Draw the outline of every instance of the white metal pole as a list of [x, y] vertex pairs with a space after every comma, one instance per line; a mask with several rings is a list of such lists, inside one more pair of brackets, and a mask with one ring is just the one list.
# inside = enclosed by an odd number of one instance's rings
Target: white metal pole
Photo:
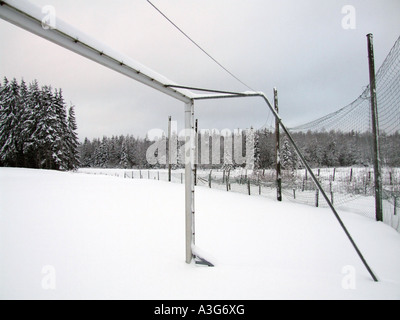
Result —
[[[66, 23], [57, 18], [57, 29], [50, 28], [44, 29], [42, 25], [43, 14], [40, 8], [28, 2], [18, 1], [0, 1], [0, 18], [69, 50], [76, 53], [115, 71], [164, 93], [185, 103], [189, 102], [191, 98], [189, 92], [183, 91], [169, 87], [170, 81], [157, 73], [135, 61], [111, 50], [102, 45], [97, 41], [86, 35], [74, 29]], [[126, 61], [121, 60], [126, 59]]]
[[192, 99], [191, 102], [185, 104], [185, 177], [185, 226], [186, 248], [186, 263], [190, 264], [193, 256], [192, 249], [192, 244], [194, 244], [195, 235], [194, 222], [194, 179], [193, 175], [194, 171], [194, 156], [195, 152], [194, 129], [194, 102]]

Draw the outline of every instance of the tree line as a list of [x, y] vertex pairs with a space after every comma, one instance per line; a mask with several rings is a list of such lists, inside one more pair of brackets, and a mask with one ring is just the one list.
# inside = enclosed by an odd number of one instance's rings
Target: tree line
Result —
[[15, 78], [10, 81], [6, 77], [0, 87], [0, 166], [38, 168], [42, 169], [71, 170], [78, 168], [80, 164], [79, 159], [79, 140], [76, 132], [77, 128], [74, 106], [65, 103], [61, 89], [53, 89], [47, 85], [40, 88], [37, 79], [27, 85], [23, 79], [19, 83]]
[[[14, 78], [11, 82], [6, 78], [0, 84], [0, 166], [37, 168], [63, 170], [72, 170], [80, 167], [123, 168], [156, 168], [165, 167], [165, 163], [150, 164], [147, 158], [147, 152], [155, 142], [146, 137], [142, 138], [129, 135], [98, 138], [90, 140], [86, 138], [83, 143], [79, 143], [74, 107], [65, 103], [61, 89], [54, 89], [50, 86], [44, 86], [40, 88], [37, 79], [27, 85], [23, 79], [19, 82]], [[275, 167], [275, 134], [273, 130], [264, 128], [257, 130], [243, 130], [238, 138], [235, 132], [228, 136], [216, 131], [200, 131], [198, 137], [199, 155], [199, 167], [205, 169], [245, 167], [245, 163], [236, 161], [237, 158], [249, 156], [247, 150], [251, 140], [255, 169], [266, 169]], [[330, 167], [371, 166], [373, 162], [372, 134], [368, 132], [342, 132], [338, 131], [322, 132], [308, 132], [292, 132], [295, 141], [311, 167]], [[400, 135], [397, 131], [394, 135], [381, 134], [380, 139], [382, 165], [392, 167], [400, 167]], [[281, 162], [283, 169], [292, 170], [302, 167], [299, 158], [285, 135], [281, 135]], [[184, 166], [183, 141], [174, 133], [173, 138], [176, 142], [177, 161], [172, 167], [179, 168]], [[234, 143], [241, 139], [240, 157], [236, 157]], [[210, 160], [206, 163], [200, 161], [206, 150]], [[164, 135], [161, 139], [167, 140]]]
[[[365, 166], [373, 166], [372, 134], [367, 132], [362, 133], [354, 132], [345, 133], [336, 131], [326, 132], [310, 132], [303, 132], [293, 133], [293, 137], [301, 151], [310, 165], [315, 168], [332, 167]], [[145, 154], [150, 146], [156, 143], [147, 137], [143, 138], [122, 135], [117, 136], [98, 138], [91, 140], [86, 138], [80, 148], [80, 159], [82, 167], [123, 168], [165, 168], [165, 158], [163, 163], [149, 164]], [[225, 148], [225, 142], [226, 136], [211, 131], [211, 133], [204, 134], [199, 133], [198, 144], [199, 148], [199, 168], [207, 169], [245, 167], [247, 164], [235, 162], [233, 146], [234, 136], [228, 138], [233, 147]], [[250, 152], [254, 152], [254, 169], [267, 169], [275, 167], [275, 150], [276, 140], [274, 131], [266, 129], [259, 130], [244, 130], [241, 134], [242, 143], [241, 156], [246, 156], [248, 146], [249, 134], [254, 135], [251, 140], [255, 145]], [[381, 157], [383, 165], [394, 167], [400, 165], [400, 133], [389, 136], [381, 134]], [[283, 169], [292, 170], [302, 168], [301, 162], [286, 136], [281, 135], [281, 163]], [[173, 168], [180, 168], [184, 167], [183, 142], [179, 141], [174, 144], [177, 148], [177, 160]], [[204, 147], [208, 149], [207, 154], [210, 158], [206, 165], [201, 159]], [[218, 148], [218, 161], [212, 160], [216, 152], [215, 148]], [[166, 136], [161, 137], [166, 144]], [[179, 139], [174, 134], [172, 139]], [[213, 142], [218, 141], [217, 145]]]

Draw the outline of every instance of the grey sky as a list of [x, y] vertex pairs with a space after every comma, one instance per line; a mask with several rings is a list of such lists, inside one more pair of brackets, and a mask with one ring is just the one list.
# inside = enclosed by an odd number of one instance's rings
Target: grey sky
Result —
[[[379, 67], [400, 34], [400, 0], [284, 0], [280, 1], [258, 0], [152, 0], [158, 7], [199, 44], [238, 77], [257, 91], [263, 91], [271, 98], [273, 86], [279, 89], [281, 115], [289, 126], [303, 123], [341, 108], [356, 99], [368, 82], [368, 69], [366, 33], [374, 33], [377, 69]], [[0, 77], [23, 79], [28, 82], [37, 79], [41, 85], [49, 84], [63, 90], [66, 101], [76, 104], [79, 139], [124, 134], [144, 136], [149, 129], [158, 128], [166, 130], [168, 115], [172, 116], [182, 127], [183, 121], [183, 107], [182, 103], [31, 34], [0, 19]], [[38, 6], [51, 5], [55, 7], [57, 16], [82, 31], [182, 85], [243, 91], [249, 90], [227, 74], [182, 35], [144, 0], [84, 0], [30, 0]], [[211, 129], [260, 127], [272, 124], [272, 118], [261, 99], [197, 102], [195, 109], [201, 128]], [[356, 10], [356, 30], [347, 30], [342, 28], [342, 7], [351, 4]]]

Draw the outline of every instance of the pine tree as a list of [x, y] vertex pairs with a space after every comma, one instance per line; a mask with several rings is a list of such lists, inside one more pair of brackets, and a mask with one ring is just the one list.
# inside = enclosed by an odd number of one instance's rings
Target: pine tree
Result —
[[104, 136], [102, 141], [96, 149], [94, 155], [94, 163], [96, 167], [107, 168], [109, 165], [109, 161], [110, 157], [109, 152], [109, 147], [110, 143], [108, 138]]
[[254, 134], [254, 169], [257, 170], [261, 168], [261, 159], [260, 148], [259, 137], [259, 133], [257, 130]]
[[[77, 140], [75, 119], [73, 114], [68, 128], [66, 106], [63, 99], [61, 90], [52, 91], [51, 86], [45, 86], [40, 89], [36, 80], [27, 86], [23, 79], [19, 85], [15, 78], [10, 83], [5, 77], [4, 84], [0, 86], [0, 165], [64, 170], [69, 168], [69, 164], [72, 160], [74, 169], [79, 163], [76, 148]], [[68, 155], [67, 142], [68, 138], [76, 150]], [[68, 159], [71, 154], [72, 159]]]
[[8, 166], [16, 166], [17, 162], [16, 155], [16, 146], [18, 143], [18, 131], [20, 127], [18, 116], [20, 112], [19, 107], [20, 109], [19, 85], [14, 77], [10, 84], [5, 77], [4, 84], [4, 88], [2, 91], [2, 97], [0, 111], [0, 149], [1, 161]]
[[295, 179], [296, 169], [297, 171], [298, 159], [297, 154], [292, 148], [292, 147], [287, 139], [285, 139], [283, 145], [283, 147], [281, 151], [282, 167], [286, 170], [290, 170], [291, 178]]
[[16, 166], [19, 167], [26, 167], [25, 154], [25, 144], [29, 137], [27, 134], [26, 127], [29, 126], [30, 108], [28, 101], [28, 89], [26, 84], [24, 80], [22, 80], [19, 89], [19, 102], [16, 115], [18, 120], [17, 125], [14, 129], [16, 140], [15, 138]]
[[82, 167], [93, 167], [93, 154], [94, 150], [92, 142], [87, 138], [85, 138], [83, 143], [79, 147], [79, 153], [80, 163]]
[[338, 162], [339, 163], [337, 151], [336, 141], [334, 140], [328, 144], [325, 148], [323, 156], [323, 162], [322, 164], [328, 167], [332, 167], [337, 166]]
[[282, 165], [283, 169], [288, 170], [292, 167], [292, 161], [291, 157], [292, 157], [290, 145], [288, 140], [285, 140], [283, 146], [281, 153], [282, 161]]
[[125, 169], [127, 169], [129, 165], [129, 150], [128, 146], [127, 139], [123, 139], [121, 151], [121, 155], [120, 166]]
[[66, 136], [66, 143], [67, 165], [67, 170], [73, 170], [77, 169], [80, 165], [79, 156], [79, 151], [78, 149], [79, 145], [79, 141], [77, 133], [76, 134], [77, 127], [74, 108], [74, 105], [71, 105], [68, 111], [68, 117], [66, 131], [67, 129]]
[[39, 122], [40, 112], [39, 112], [42, 105], [41, 100], [41, 92], [37, 80], [32, 81], [29, 85], [27, 97], [27, 117], [25, 122], [24, 131], [25, 131], [24, 135], [26, 138], [26, 142], [24, 147], [24, 151], [26, 162], [27, 167], [34, 168], [38, 168], [40, 159], [39, 158], [39, 148], [38, 141], [36, 136], [37, 128]]
[[68, 144], [68, 140], [70, 137], [70, 132], [67, 121], [67, 116], [66, 105], [64, 101], [61, 88], [60, 90], [55, 90], [53, 98], [54, 110], [56, 117], [56, 122], [57, 124], [56, 129], [56, 133], [57, 137], [55, 141], [54, 148], [57, 155], [56, 159], [58, 168], [62, 170], [73, 169], [73, 167], [70, 167], [69, 164], [71, 160], [70, 157], [71, 156]]
[[38, 111], [38, 121], [36, 130], [34, 134], [36, 138], [37, 142], [39, 158], [39, 168], [48, 169], [60, 169], [60, 165], [62, 162], [59, 151], [59, 139], [58, 134], [60, 131], [57, 121], [57, 116], [54, 103], [54, 97], [52, 92], [52, 88], [48, 86], [44, 86], [41, 91], [40, 107]]

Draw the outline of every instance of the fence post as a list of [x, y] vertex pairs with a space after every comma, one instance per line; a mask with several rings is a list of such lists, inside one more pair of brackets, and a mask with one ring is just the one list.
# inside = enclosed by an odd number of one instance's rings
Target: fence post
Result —
[[[280, 143], [280, 126], [279, 121], [276, 117], [275, 122], [275, 134], [276, 144], [275, 151], [276, 169], [276, 173], [277, 195], [277, 200], [281, 202], [282, 200], [282, 185], [281, 168], [281, 164]], [[277, 114], [279, 114], [278, 92], [276, 88], [274, 88], [274, 106]]]
[[352, 182], [353, 174], [353, 168], [351, 168], [350, 175], [350, 182]]
[[316, 207], [319, 207], [319, 189], [316, 189], [315, 204]]
[[249, 197], [251, 195], [251, 191], [250, 180], [251, 179], [247, 178], [248, 191]]
[[383, 221], [382, 202], [382, 184], [380, 151], [379, 138], [379, 128], [378, 111], [376, 89], [375, 62], [374, 53], [373, 37], [372, 33], [367, 35], [368, 43], [368, 54], [369, 66], [370, 84], [371, 104], [372, 128], [374, 141], [373, 145], [374, 153], [374, 168], [375, 190], [375, 203], [376, 221]]
[[394, 214], [396, 217], [397, 213], [397, 198], [398, 197], [394, 196]]
[[226, 177], [225, 176], [225, 169], [223, 172], [223, 183], [226, 183], [226, 189], [228, 193], [229, 190], [229, 181], [227, 180], [230, 180]]
[[212, 170], [210, 170], [209, 177], [209, 188], [212, 188], [212, 181], [211, 183], [212, 180], [212, 176], [211, 178], [212, 172]]

